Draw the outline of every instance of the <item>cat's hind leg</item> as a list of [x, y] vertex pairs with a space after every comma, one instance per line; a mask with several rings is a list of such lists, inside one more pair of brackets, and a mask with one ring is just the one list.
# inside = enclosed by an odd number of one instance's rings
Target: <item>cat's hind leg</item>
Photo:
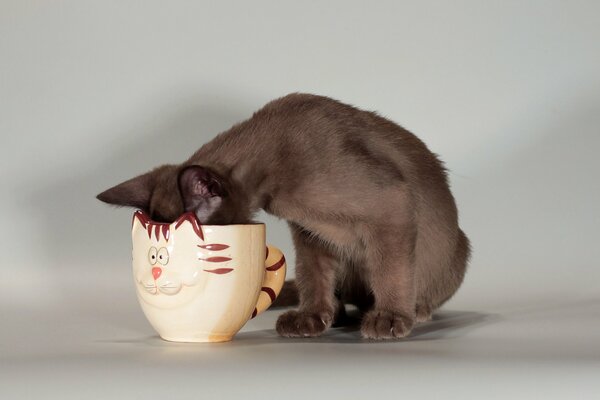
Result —
[[[456, 245], [452, 259], [448, 268], [438, 270], [438, 274], [433, 280], [425, 281], [425, 285], [421, 284], [419, 295], [417, 299], [416, 314], [416, 322], [425, 322], [430, 320], [433, 312], [451, 298], [462, 284], [470, 254], [470, 246], [469, 241], [463, 231], [459, 229]], [[423, 266], [424, 271], [429, 266]]]
[[370, 240], [367, 249], [366, 272], [367, 282], [374, 296], [374, 308], [364, 315], [361, 325], [361, 335], [368, 339], [393, 339], [405, 337], [410, 333], [415, 323], [416, 301], [414, 251], [415, 236], [413, 228], [400, 226], [396, 227], [391, 226], [381, 228], [371, 236], [377, 240]]
[[318, 336], [331, 326], [339, 307], [335, 294], [336, 276], [339, 266], [338, 260], [321, 241], [313, 237], [297, 225], [290, 223], [291, 230], [296, 252], [296, 284], [298, 289], [300, 302], [299, 309], [286, 312], [279, 317], [275, 327], [279, 334], [286, 337], [311, 337]]

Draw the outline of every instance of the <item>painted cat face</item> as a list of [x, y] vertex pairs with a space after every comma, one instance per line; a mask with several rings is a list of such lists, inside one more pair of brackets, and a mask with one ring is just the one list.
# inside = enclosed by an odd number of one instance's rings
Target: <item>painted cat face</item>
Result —
[[139, 211], [134, 214], [132, 234], [134, 243], [133, 256], [133, 268], [135, 281], [138, 286], [138, 293], [142, 299], [148, 303], [165, 307], [180, 305], [189, 301], [193, 296], [193, 291], [186, 290], [186, 288], [205, 284], [207, 274], [226, 275], [234, 270], [228, 266], [231, 259], [228, 253], [229, 245], [220, 243], [205, 244], [202, 229], [193, 213], [188, 213], [183, 215], [171, 224], [154, 222], [143, 212]]

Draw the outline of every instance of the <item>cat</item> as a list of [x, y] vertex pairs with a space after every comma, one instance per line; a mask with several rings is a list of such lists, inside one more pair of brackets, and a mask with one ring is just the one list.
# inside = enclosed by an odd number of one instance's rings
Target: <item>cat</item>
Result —
[[97, 199], [111, 204], [134, 207], [147, 211], [154, 220], [169, 222], [192, 210], [202, 224], [248, 223], [260, 208], [288, 222], [296, 252], [296, 280], [299, 302], [298, 310], [287, 311], [277, 319], [276, 331], [284, 337], [315, 337], [326, 331], [336, 319], [343, 316], [345, 304], [354, 304], [363, 312], [360, 330], [362, 337], [369, 339], [395, 339], [409, 335], [415, 324], [429, 320], [433, 311], [453, 296], [463, 281], [470, 253], [469, 240], [459, 227], [457, 208], [448, 184], [446, 171], [440, 160], [415, 135], [388, 119], [323, 96], [295, 93], [272, 101], [253, 114], [251, 118], [235, 125], [204, 145], [186, 161], [178, 165], [164, 165], [122, 183], [98, 195]]

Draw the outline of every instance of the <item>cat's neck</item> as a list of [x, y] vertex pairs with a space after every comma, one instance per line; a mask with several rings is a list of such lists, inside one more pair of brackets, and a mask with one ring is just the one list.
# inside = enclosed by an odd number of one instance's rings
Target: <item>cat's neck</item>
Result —
[[248, 120], [220, 134], [202, 147], [189, 159], [187, 163], [201, 165], [212, 169], [223, 176], [227, 177], [232, 184], [237, 186], [238, 191], [243, 193], [252, 209], [264, 208], [264, 202], [272, 188], [271, 175], [268, 171], [275, 149], [272, 141], [268, 141], [268, 135], [264, 135], [264, 130], [254, 120]]

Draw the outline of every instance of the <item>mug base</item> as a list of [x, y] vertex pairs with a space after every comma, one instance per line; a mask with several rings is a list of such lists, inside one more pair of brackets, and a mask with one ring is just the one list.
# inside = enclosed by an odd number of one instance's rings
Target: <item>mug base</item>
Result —
[[211, 334], [204, 335], [191, 337], [185, 336], [160, 336], [163, 340], [171, 342], [188, 343], [212, 343], [227, 342], [233, 339], [233, 335]]

